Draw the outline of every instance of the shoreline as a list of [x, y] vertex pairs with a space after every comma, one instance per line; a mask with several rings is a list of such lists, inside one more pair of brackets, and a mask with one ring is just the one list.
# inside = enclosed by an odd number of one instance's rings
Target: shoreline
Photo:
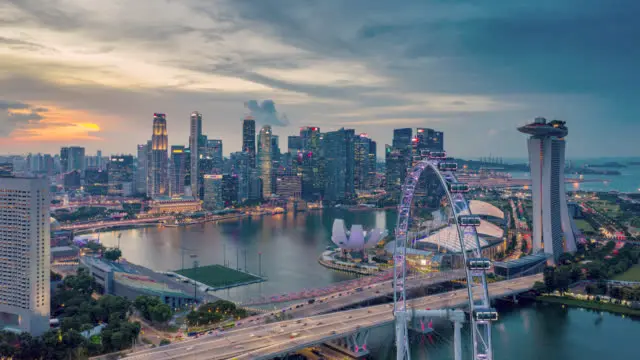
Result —
[[605, 311], [611, 313], [631, 316], [635, 318], [640, 318], [640, 309], [635, 309], [622, 305], [608, 303], [604, 303], [592, 301], [588, 301], [563, 297], [550, 296], [540, 295], [535, 298], [536, 302], [544, 303], [559, 304], [574, 307], [594, 310]]

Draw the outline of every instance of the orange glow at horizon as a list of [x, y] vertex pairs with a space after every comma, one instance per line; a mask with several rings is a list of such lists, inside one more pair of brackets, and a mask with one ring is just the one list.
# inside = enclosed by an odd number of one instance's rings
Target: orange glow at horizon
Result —
[[[102, 128], [100, 123], [107, 123], [107, 120], [93, 114], [83, 111], [66, 109], [48, 105], [41, 105], [49, 110], [47, 112], [38, 112], [43, 118], [37, 121], [33, 120], [13, 130], [4, 140], [19, 142], [55, 142], [85, 140], [103, 140], [96, 134], [101, 132]], [[86, 118], [92, 118], [91, 122], [87, 121]]]

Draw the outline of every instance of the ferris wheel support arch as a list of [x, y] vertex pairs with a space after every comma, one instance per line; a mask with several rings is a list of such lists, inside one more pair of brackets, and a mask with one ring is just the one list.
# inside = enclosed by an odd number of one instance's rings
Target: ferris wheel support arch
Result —
[[[451, 207], [463, 257], [466, 275], [472, 339], [473, 360], [493, 360], [491, 341], [491, 321], [476, 318], [476, 312], [489, 309], [490, 303], [485, 272], [471, 269], [468, 261], [471, 255], [476, 259], [482, 259], [481, 245], [475, 227], [460, 225], [459, 216], [464, 215], [472, 215], [467, 202], [462, 193], [452, 193], [449, 188], [449, 184], [461, 184], [457, 180], [453, 171], [440, 171], [439, 166], [442, 160], [424, 158], [411, 168], [407, 172], [398, 209], [398, 217], [395, 235], [394, 258], [394, 311], [396, 335], [397, 360], [410, 360], [409, 341], [407, 324], [412, 313], [411, 309], [407, 309], [405, 286], [405, 282], [407, 275], [406, 250], [409, 245], [408, 232], [412, 201], [420, 177], [426, 168], [431, 168], [437, 176], [445, 191], [448, 202]], [[464, 239], [469, 236], [473, 237], [474, 242], [470, 249]]]

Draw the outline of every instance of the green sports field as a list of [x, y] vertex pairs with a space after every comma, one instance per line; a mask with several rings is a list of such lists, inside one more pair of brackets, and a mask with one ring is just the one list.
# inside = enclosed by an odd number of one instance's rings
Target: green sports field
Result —
[[640, 265], [634, 265], [625, 272], [617, 275], [613, 278], [613, 280], [626, 281], [640, 281]]
[[182, 270], [177, 270], [174, 272], [212, 287], [218, 287], [229, 286], [242, 283], [260, 280], [258, 277], [220, 265], [210, 265], [208, 266], [197, 267], [196, 269], [191, 268]]

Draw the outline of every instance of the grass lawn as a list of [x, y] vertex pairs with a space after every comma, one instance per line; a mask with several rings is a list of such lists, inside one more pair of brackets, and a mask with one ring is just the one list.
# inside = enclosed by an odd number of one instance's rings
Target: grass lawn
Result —
[[613, 279], [613, 280], [626, 281], [640, 281], [640, 265], [636, 264], [629, 269], [625, 272], [621, 274], [616, 275]]
[[259, 278], [246, 273], [222, 266], [223, 265], [212, 265], [208, 266], [203, 266], [195, 269], [191, 268], [182, 270], [177, 270], [174, 272], [212, 287], [217, 287], [226, 286], [257, 280], [259, 280]]
[[624, 314], [634, 316], [640, 316], [640, 310], [630, 308], [626, 306], [614, 304], [606, 303], [601, 303], [593, 301], [587, 301], [581, 300], [562, 297], [550, 296], [539, 296], [535, 299], [542, 302], [562, 304], [570, 306], [580, 307], [590, 309], [605, 311], [615, 313]]
[[593, 233], [597, 231], [592, 227], [590, 223], [589, 224], [586, 220], [580, 219], [576, 219], [575, 221], [576, 225], [580, 231], [581, 230], [584, 233]]

